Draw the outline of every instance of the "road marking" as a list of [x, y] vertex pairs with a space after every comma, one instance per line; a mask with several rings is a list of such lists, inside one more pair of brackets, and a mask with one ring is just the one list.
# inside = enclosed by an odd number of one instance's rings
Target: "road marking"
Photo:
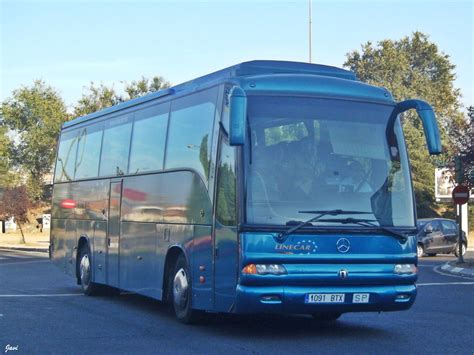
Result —
[[11, 294], [1, 295], [0, 293], [0, 298], [5, 298], [24, 297], [63, 297], [76, 296], [80, 296], [84, 295], [81, 293], [72, 293], [70, 294], [15, 294]]
[[34, 261], [16, 262], [12, 262], [0, 263], [0, 266], [14, 265], [25, 264], [40, 263], [51, 262], [48, 260], [40, 260], [38, 261]]
[[418, 283], [415, 285], [420, 286], [430, 286], [447, 285], [474, 285], [474, 282], [451, 282], [447, 283]]

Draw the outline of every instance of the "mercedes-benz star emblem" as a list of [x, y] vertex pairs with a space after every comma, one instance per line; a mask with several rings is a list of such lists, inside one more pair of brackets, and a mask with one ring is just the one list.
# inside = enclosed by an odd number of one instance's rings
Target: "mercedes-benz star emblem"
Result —
[[350, 243], [348, 239], [344, 238], [339, 238], [341, 239], [338, 239], [336, 244], [337, 250], [341, 253], [347, 253], [350, 249]]
[[348, 277], [348, 271], [345, 269], [341, 269], [338, 274], [340, 275], [338, 276], [342, 279], [344, 279]]

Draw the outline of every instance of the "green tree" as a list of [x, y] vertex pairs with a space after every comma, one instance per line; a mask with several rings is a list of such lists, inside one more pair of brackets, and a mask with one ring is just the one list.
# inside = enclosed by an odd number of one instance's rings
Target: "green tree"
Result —
[[19, 226], [22, 237], [23, 243], [25, 243], [24, 233], [20, 224], [28, 222], [27, 212], [31, 204], [28, 195], [27, 190], [25, 186], [17, 186], [19, 187], [8, 188], [5, 190], [0, 204], [0, 219], [8, 219], [14, 217], [16, 222]]
[[74, 116], [77, 117], [86, 115], [103, 109], [117, 104], [123, 101], [121, 97], [117, 94], [113, 86], [109, 87], [101, 83], [98, 87], [92, 81], [88, 88], [86, 93], [82, 95], [81, 99], [79, 100], [74, 109]]
[[470, 182], [468, 178], [468, 172], [474, 168], [474, 106], [467, 107], [467, 115], [466, 120], [463, 125], [459, 127], [458, 131], [458, 135], [456, 137], [456, 142], [457, 153], [461, 160], [463, 166], [464, 176], [464, 183], [470, 185], [470, 187], [474, 188], [474, 183]]
[[11, 142], [7, 135], [7, 127], [3, 125], [3, 121], [0, 121], [0, 190], [2, 190], [6, 187], [7, 183], [7, 177], [9, 170], [9, 149]]
[[69, 117], [64, 103], [58, 92], [41, 80], [36, 80], [32, 87], [23, 87], [12, 92], [12, 96], [2, 103], [0, 113], [6, 126], [16, 136], [10, 150], [12, 162], [27, 176], [28, 191], [30, 198], [34, 201], [38, 201], [42, 196], [45, 174], [51, 172], [54, 160], [56, 145], [61, 126]]
[[160, 76], [154, 76], [151, 80], [144, 77], [137, 81], [133, 81], [129, 84], [125, 82], [125, 89], [124, 89], [128, 96], [125, 100], [131, 99], [143, 96], [147, 94], [161, 90], [170, 87], [170, 83]]
[[411, 35], [398, 40], [383, 40], [374, 45], [370, 41], [362, 45], [361, 51], [354, 51], [347, 54], [347, 59], [343, 66], [355, 72], [359, 79], [373, 85], [386, 87], [393, 95], [396, 102], [411, 98], [420, 98], [432, 104], [435, 111], [440, 125], [443, 144], [446, 152], [441, 157], [433, 158], [428, 155], [424, 141], [421, 121], [411, 112], [403, 115], [403, 126], [409, 151], [412, 168], [413, 178], [419, 216], [430, 216], [435, 214], [434, 187], [434, 181], [433, 172], [436, 165], [445, 164], [450, 160], [456, 148], [453, 142], [459, 128], [464, 122], [459, 104], [460, 92], [454, 87], [455, 67], [450, 61], [449, 56], [439, 51], [437, 45], [429, 41], [428, 35], [419, 32], [415, 32]]
[[155, 76], [154, 78], [148, 79], [144, 77], [137, 81], [133, 81], [130, 83], [122, 82], [124, 86], [123, 90], [125, 94], [121, 95], [113, 86], [109, 87], [102, 83], [98, 86], [92, 81], [86, 91], [78, 102], [74, 109], [74, 116], [77, 117], [86, 115], [123, 102], [132, 99], [143, 96], [147, 94], [161, 90], [170, 86], [170, 83], [160, 76]]

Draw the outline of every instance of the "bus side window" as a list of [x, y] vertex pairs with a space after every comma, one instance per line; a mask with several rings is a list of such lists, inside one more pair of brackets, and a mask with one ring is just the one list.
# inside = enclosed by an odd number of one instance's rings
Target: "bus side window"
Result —
[[131, 135], [132, 121], [132, 114], [123, 115], [125, 116], [113, 118], [105, 122], [101, 156], [100, 163], [100, 176], [113, 176], [122, 175], [126, 173], [128, 169], [128, 159]]
[[94, 124], [81, 129], [79, 136], [78, 150], [75, 170], [75, 179], [94, 178], [98, 176], [100, 153], [103, 133], [101, 124]]
[[163, 165], [167, 127], [168, 123], [169, 107], [169, 102], [161, 105], [156, 106], [135, 112], [134, 124], [133, 128], [130, 157], [129, 169], [129, 173], [134, 174], [146, 171], [159, 170], [163, 170]]
[[235, 148], [228, 145], [228, 143], [223, 140], [221, 144], [220, 158], [218, 170], [217, 197], [217, 208], [216, 215], [218, 220], [222, 225], [231, 226], [236, 226], [236, 183], [235, 160]]
[[202, 91], [173, 101], [171, 105], [171, 110], [165, 164], [165, 169], [182, 168], [191, 168], [203, 176], [206, 186], [209, 175], [210, 151], [213, 125], [215, 114], [218, 88], [213, 88], [208, 90]]
[[56, 164], [55, 177], [54, 181], [57, 182], [72, 181], [74, 178], [74, 169], [76, 160], [77, 146], [78, 141], [79, 137], [78, 134], [78, 130], [62, 133], [60, 141]]

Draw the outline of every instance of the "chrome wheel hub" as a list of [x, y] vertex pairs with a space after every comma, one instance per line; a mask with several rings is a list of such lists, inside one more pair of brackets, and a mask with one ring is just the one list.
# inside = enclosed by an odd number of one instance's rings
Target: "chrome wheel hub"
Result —
[[91, 272], [90, 269], [90, 263], [89, 256], [86, 254], [82, 256], [80, 264], [80, 275], [81, 283], [85, 286], [89, 285]]
[[173, 281], [173, 300], [175, 304], [181, 308], [185, 307], [187, 300], [188, 286], [189, 288], [187, 277], [185, 270], [181, 267], [176, 274]]
[[423, 249], [422, 247], [418, 245], [417, 248], [417, 256], [420, 257], [423, 255]]

